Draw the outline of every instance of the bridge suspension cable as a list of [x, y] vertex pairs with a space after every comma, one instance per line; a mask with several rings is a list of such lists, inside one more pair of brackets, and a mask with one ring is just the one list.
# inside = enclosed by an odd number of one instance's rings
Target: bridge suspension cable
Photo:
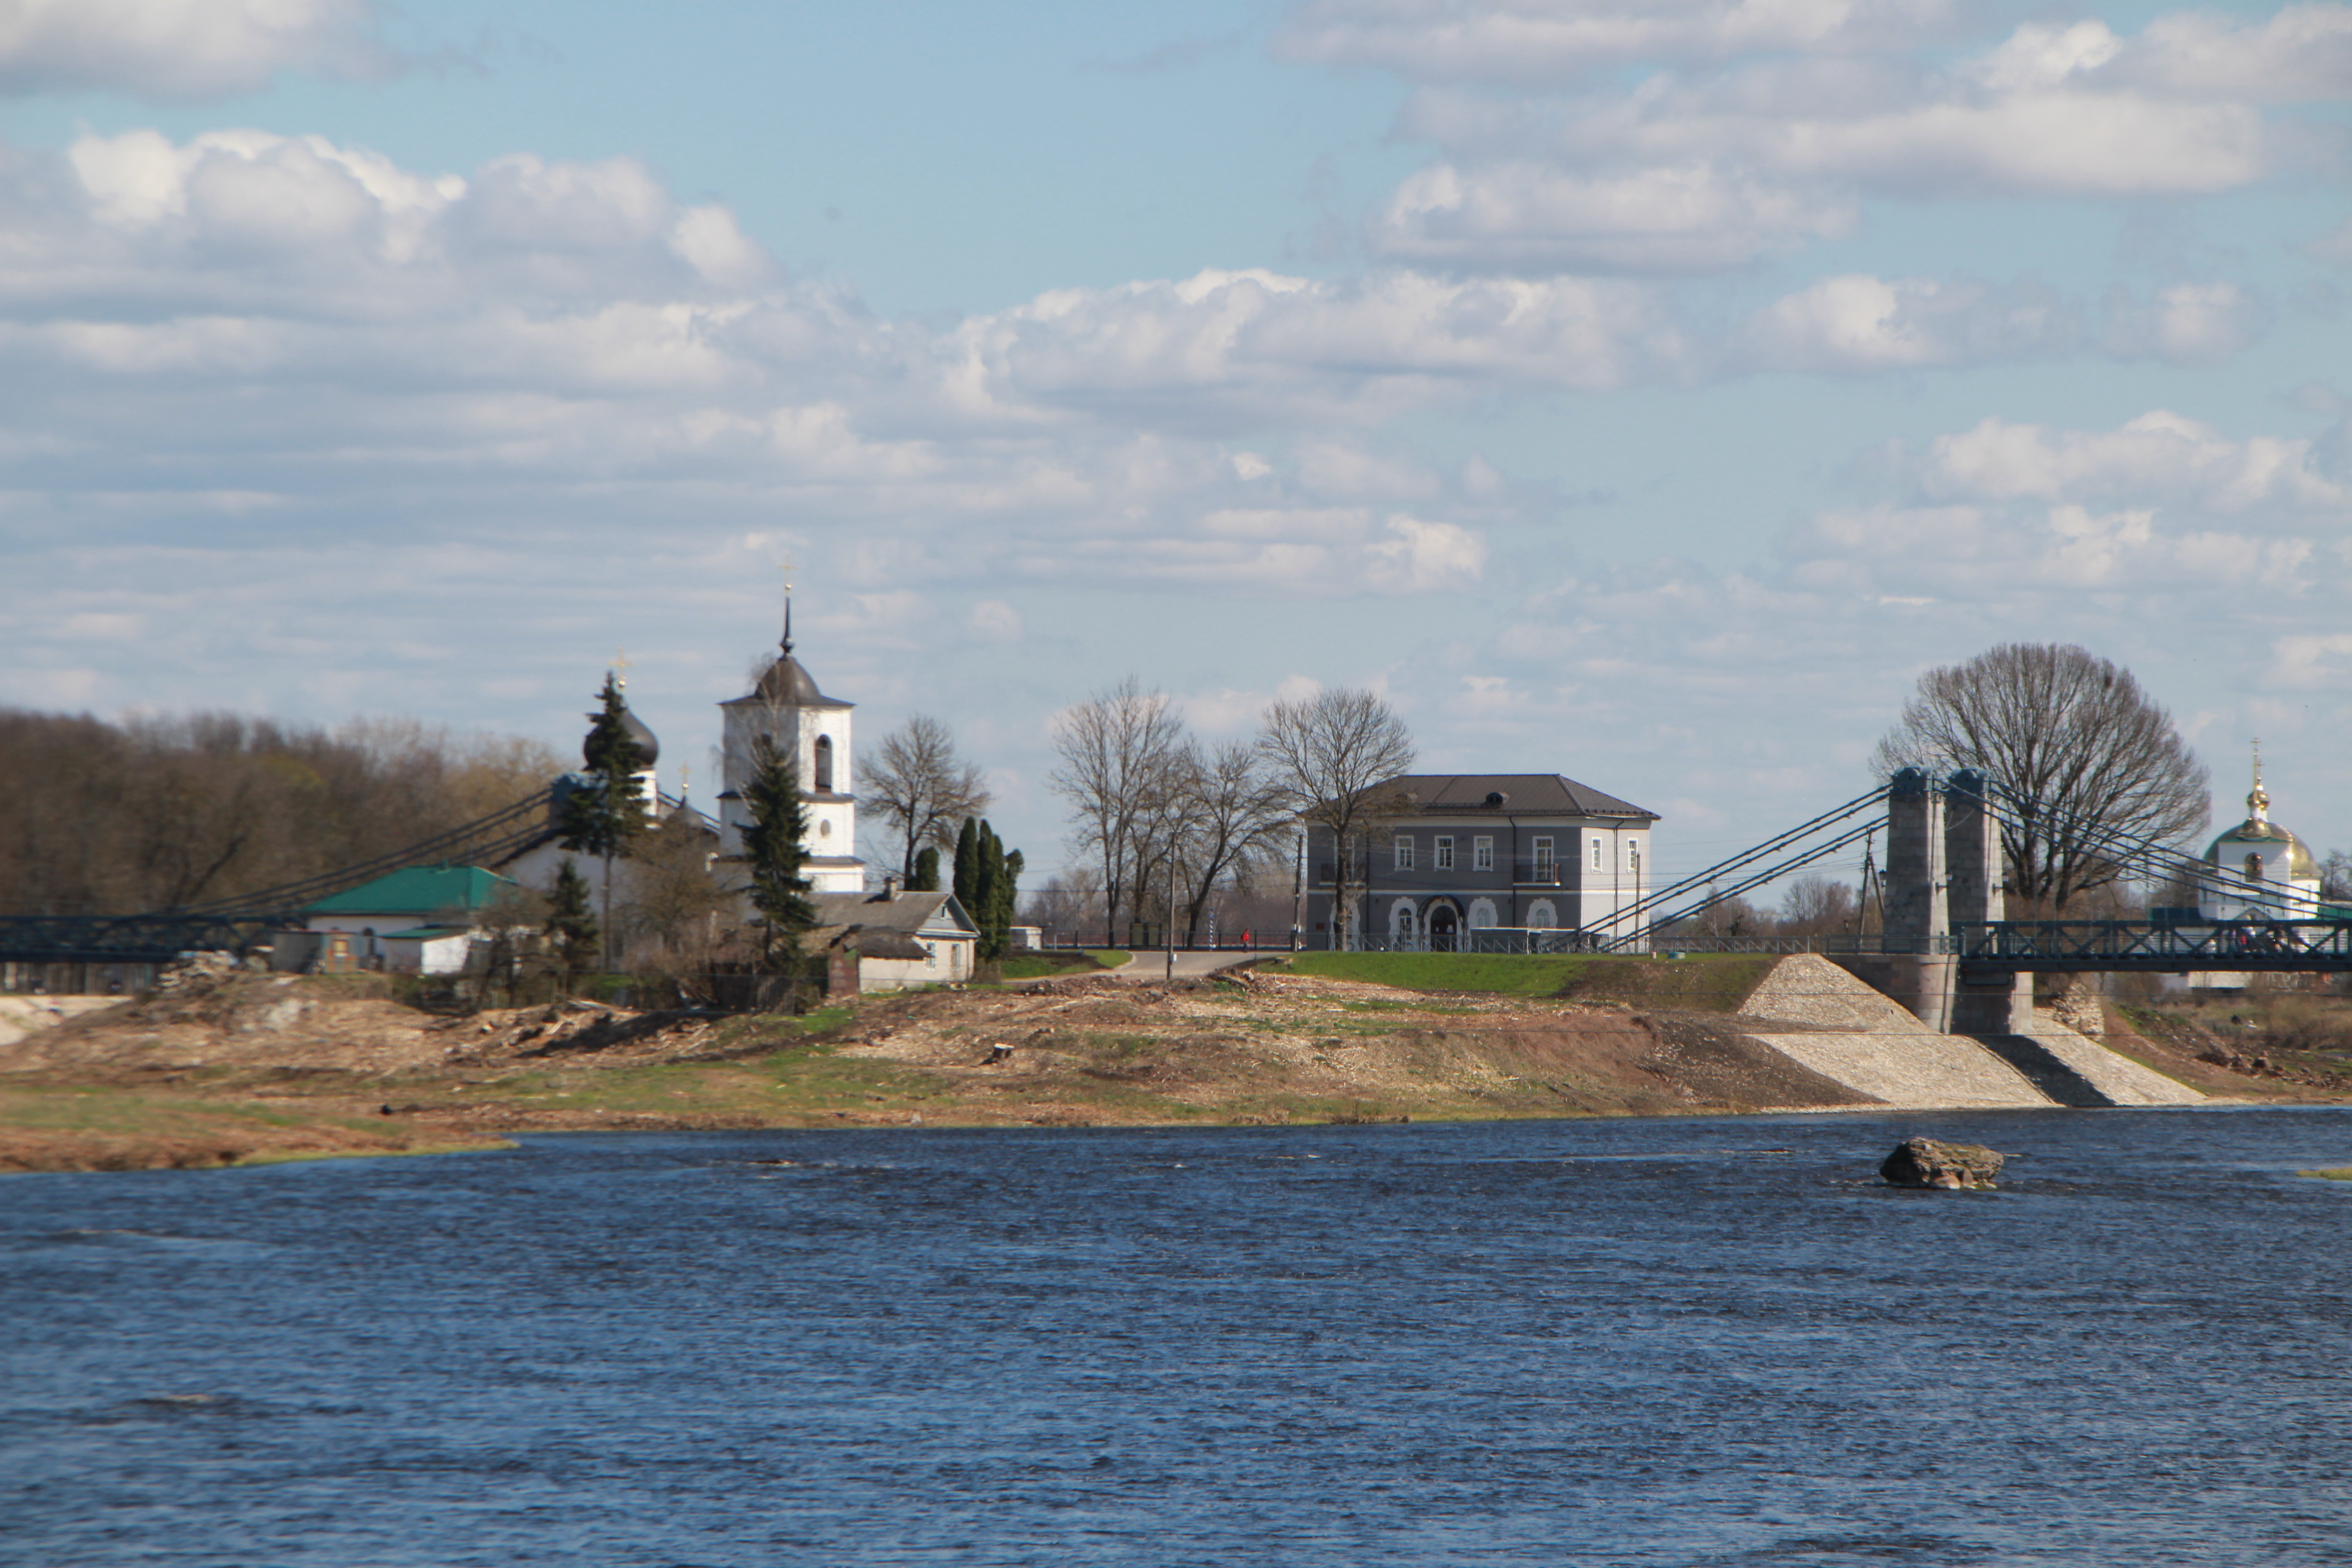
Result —
[[2101, 855], [2121, 870], [2154, 881], [2183, 878], [2210, 879], [2227, 896], [2260, 897], [2265, 885], [2226, 867], [2208, 863], [2192, 853], [2071, 808], [2046, 803], [2028, 803], [2000, 780], [1990, 780], [1997, 815], [2004, 825], [2029, 833], [2056, 826], [2074, 829], [2091, 850]]
[[[1727, 887], [1710, 889], [1706, 897], [1629, 931], [1609, 937], [1607, 945], [1612, 949], [1632, 945], [1652, 931], [1694, 918], [1712, 907], [1825, 859], [1873, 836], [1881, 826], [1875, 819], [1847, 829], [1833, 838], [1754, 871]], [[1612, 931], [1622, 921], [1612, 921]]]
[[521, 847], [544, 830], [553, 790], [550, 785], [502, 809], [400, 849], [299, 880], [247, 893], [160, 911], [163, 915], [217, 915], [231, 912], [271, 913], [293, 911], [384, 874], [412, 866], [439, 864], [457, 858], [493, 858]]
[[[1654, 890], [1614, 913], [1606, 923], [1609, 931], [1630, 925], [1634, 929], [1625, 936], [1612, 936], [1612, 946], [1632, 940], [1645, 926], [1668, 923], [1656, 918], [1656, 911], [1699, 889], [1750, 867], [1885, 801], [1889, 788], [1883, 785], [1724, 860]], [[1759, 886], [1845, 847], [1878, 826], [1875, 818], [1864, 828], [1851, 831], [1818, 853], [1809, 852], [1795, 859], [1780, 861], [1764, 872], [1748, 875], [1731, 889], [1713, 890], [1707, 897], [1670, 918], [1675, 920], [1686, 919], [1748, 889]]]

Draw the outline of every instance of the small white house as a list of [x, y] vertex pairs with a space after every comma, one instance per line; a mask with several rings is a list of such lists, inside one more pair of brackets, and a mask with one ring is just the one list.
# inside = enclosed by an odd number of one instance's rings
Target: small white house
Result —
[[810, 947], [834, 954], [837, 970], [845, 968], [847, 954], [856, 955], [856, 986], [860, 992], [901, 989], [930, 984], [959, 984], [971, 980], [976, 966], [978, 928], [950, 892], [908, 892], [887, 885], [881, 892], [822, 892], [813, 895], [819, 923], [809, 934]]

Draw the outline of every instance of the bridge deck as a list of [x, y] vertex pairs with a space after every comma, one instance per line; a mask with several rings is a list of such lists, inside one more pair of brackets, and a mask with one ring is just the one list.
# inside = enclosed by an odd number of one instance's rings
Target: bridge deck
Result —
[[1966, 969], [1989, 971], [2273, 972], [2352, 971], [2352, 923], [2326, 921], [2260, 921], [2179, 923], [2125, 921], [2042, 921], [1990, 922], [1958, 926], [1948, 941]]

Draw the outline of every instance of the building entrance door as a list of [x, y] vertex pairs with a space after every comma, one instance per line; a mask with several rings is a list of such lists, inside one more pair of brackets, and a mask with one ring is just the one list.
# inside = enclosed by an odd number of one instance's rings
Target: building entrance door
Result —
[[1433, 952], [1453, 952], [1457, 950], [1458, 914], [1451, 904], [1439, 903], [1432, 906], [1427, 912], [1426, 926], [1429, 949]]

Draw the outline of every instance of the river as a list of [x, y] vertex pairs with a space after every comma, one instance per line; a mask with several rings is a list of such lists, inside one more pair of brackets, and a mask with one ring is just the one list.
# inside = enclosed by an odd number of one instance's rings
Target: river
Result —
[[[196, 1173], [0, 1177], [0, 1562], [27, 1564], [604, 1564], [712, 1568], [761, 1564], [2352, 1564], [2350, 1185], [2294, 1173], [2352, 1162], [2352, 1112], [2247, 1110], [1758, 1118], [1249, 1130], [905, 1131], [541, 1137], [513, 1152]], [[1989, 1143], [2014, 1156], [1997, 1193], [1909, 1194], [1876, 1184], [1877, 1160], [1912, 1131]]]

